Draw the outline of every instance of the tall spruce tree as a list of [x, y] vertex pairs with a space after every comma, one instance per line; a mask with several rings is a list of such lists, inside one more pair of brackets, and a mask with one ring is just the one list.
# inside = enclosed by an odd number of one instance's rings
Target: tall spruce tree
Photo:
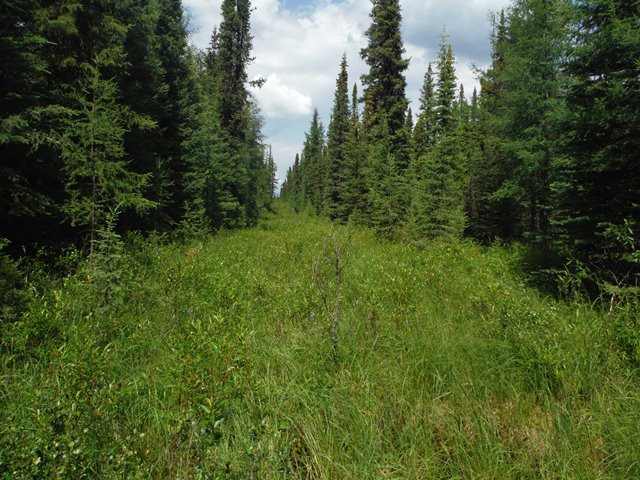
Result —
[[448, 134], [454, 128], [456, 119], [455, 105], [456, 93], [456, 78], [454, 66], [455, 61], [451, 44], [447, 43], [447, 37], [443, 34], [440, 45], [440, 51], [437, 63], [438, 72], [437, 81], [437, 88], [435, 96], [435, 116], [434, 133], [436, 137]]
[[361, 56], [369, 68], [369, 72], [361, 76], [364, 89], [365, 106], [363, 120], [364, 128], [368, 135], [375, 126], [381, 124], [384, 118], [394, 146], [399, 141], [403, 141], [404, 137], [396, 138], [399, 131], [403, 130], [408, 101], [405, 95], [406, 81], [403, 73], [408, 67], [409, 61], [403, 58], [405, 51], [400, 33], [401, 18], [401, 10], [398, 0], [373, 0], [373, 6], [370, 15], [372, 22], [366, 33], [369, 45], [361, 50]]
[[159, 0], [155, 33], [158, 51], [155, 55], [159, 56], [161, 77], [158, 81], [156, 93], [159, 111], [156, 118], [162, 137], [158, 144], [153, 173], [153, 197], [158, 201], [158, 210], [153, 213], [155, 218], [151, 225], [156, 228], [166, 228], [181, 221], [184, 214], [187, 164], [183, 149], [184, 136], [183, 130], [189, 117], [189, 109], [197, 101], [195, 85], [191, 73], [187, 37], [181, 0]]
[[566, 52], [567, 3], [563, 0], [519, 0], [514, 2], [507, 16], [501, 15], [496, 28], [496, 38], [494, 42], [494, 63], [483, 81], [482, 103], [486, 122], [486, 165], [483, 184], [489, 193], [484, 194], [486, 211], [480, 210], [480, 230], [489, 226], [489, 236], [541, 239], [548, 238], [552, 204], [550, 187], [553, 180], [554, 165], [559, 154], [559, 121], [563, 116], [563, 93], [565, 81], [560, 66]]
[[351, 113], [349, 128], [347, 135], [347, 142], [345, 146], [345, 177], [342, 201], [345, 216], [357, 223], [362, 224], [366, 223], [367, 203], [367, 185], [365, 172], [366, 162], [364, 139], [362, 135], [362, 128], [360, 120], [358, 103], [359, 105], [357, 85], [354, 84], [352, 90], [350, 114]]
[[325, 213], [326, 197], [325, 193], [327, 188], [328, 172], [326, 158], [324, 127], [320, 121], [317, 109], [315, 109], [313, 114], [309, 131], [306, 135], [306, 139], [303, 148], [303, 164], [304, 168], [303, 173], [304, 177], [303, 188], [306, 201], [306, 204], [311, 205], [316, 214], [320, 214]]
[[425, 73], [423, 85], [420, 92], [419, 107], [419, 113], [413, 133], [414, 157], [419, 157], [425, 154], [434, 143], [435, 111], [435, 91], [434, 76], [431, 63], [429, 63]]
[[491, 38], [492, 50], [492, 64], [480, 77], [481, 88], [479, 102], [479, 125], [482, 153], [474, 180], [475, 187], [475, 214], [470, 219], [469, 230], [475, 237], [484, 242], [492, 242], [495, 238], [510, 239], [518, 238], [520, 234], [519, 216], [514, 213], [521, 211], [513, 195], [506, 194], [509, 190], [500, 188], [510, 177], [511, 173], [502, 168], [501, 114], [505, 88], [504, 78], [507, 65], [506, 56], [509, 41], [507, 15], [504, 10], [491, 16], [492, 30]]
[[[166, 128], [167, 90], [165, 65], [158, 29], [160, 17], [160, 3], [149, 0], [136, 2], [121, 2], [118, 6], [120, 17], [126, 21], [128, 25], [124, 46], [127, 62], [127, 73], [118, 77], [123, 103], [127, 105], [134, 111], [148, 117], [158, 123], [159, 127], [151, 131], [133, 127], [125, 135], [125, 148], [130, 159], [129, 168], [137, 173], [150, 175], [149, 182], [145, 195], [156, 203], [156, 208], [148, 210], [144, 215], [133, 212], [124, 212], [120, 224], [124, 228], [167, 230], [173, 220], [170, 213], [177, 187], [172, 168], [173, 164], [164, 148], [165, 139], [175, 147], [176, 141], [176, 130], [172, 135]], [[181, 114], [176, 111], [174, 117]]]
[[339, 74], [336, 83], [336, 88], [330, 123], [328, 128], [327, 141], [328, 180], [326, 193], [327, 197], [327, 211], [330, 218], [345, 221], [348, 217], [348, 210], [345, 206], [344, 198], [346, 187], [346, 169], [347, 143], [351, 120], [350, 120], [347, 63], [346, 54], [344, 54], [341, 61]]
[[188, 120], [181, 131], [185, 139], [182, 146], [186, 167], [184, 181], [185, 215], [181, 226], [187, 234], [201, 234], [212, 228], [216, 229], [222, 227], [224, 223], [222, 203], [228, 200], [223, 185], [222, 165], [228, 149], [222, 134], [217, 104], [217, 98], [212, 91], [213, 73], [207, 60], [203, 55], [192, 54], [192, 66], [197, 72], [198, 101], [190, 107]]
[[[567, 98], [569, 113], [565, 134], [567, 138], [565, 152], [570, 160], [561, 164], [560, 175], [555, 186], [559, 199], [556, 219], [566, 245], [572, 248], [581, 259], [586, 259], [617, 272], [620, 279], [629, 271], [639, 267], [632, 265], [630, 250], [640, 249], [640, 229], [637, 225], [640, 218], [640, 136], [637, 129], [640, 124], [640, 83], [638, 60], [640, 56], [639, 3], [616, 0], [581, 0], [575, 3], [577, 18], [572, 30], [572, 48], [567, 58], [566, 71], [573, 77]], [[605, 233], [617, 231], [628, 240], [626, 246]], [[631, 274], [626, 281], [634, 282]]]
[[[463, 233], [466, 222], [464, 214], [464, 187], [466, 179], [466, 161], [463, 148], [464, 138], [462, 120], [455, 105], [456, 91], [456, 80], [452, 47], [446, 43], [446, 38], [443, 34], [437, 65], [438, 72], [432, 112], [433, 124], [433, 143], [415, 161], [412, 180], [413, 184], [409, 230], [415, 238], [432, 238], [437, 236], [460, 237]], [[424, 95], [424, 124], [428, 126], [429, 116], [429, 97]], [[426, 72], [424, 92], [428, 95], [430, 88], [430, 74]]]
[[[369, 71], [361, 77], [364, 89], [363, 131], [366, 141], [367, 155], [366, 164], [370, 222], [383, 234], [390, 234], [399, 229], [405, 220], [409, 202], [408, 188], [405, 176], [409, 165], [409, 136], [406, 130], [405, 119], [408, 103], [405, 93], [406, 83], [404, 72], [408, 67], [408, 60], [403, 58], [404, 50], [400, 29], [401, 19], [401, 10], [398, 0], [374, 0], [371, 13], [371, 24], [366, 33], [369, 45], [361, 50], [361, 56], [369, 67]], [[392, 230], [387, 223], [382, 220], [385, 214], [397, 224]], [[393, 165], [382, 167], [382, 161], [393, 162]], [[380, 176], [381, 171], [387, 172], [389, 177]], [[383, 198], [388, 194], [394, 198]]]
[[60, 200], [59, 195], [62, 186], [58, 159], [41, 151], [34, 153], [31, 148], [37, 140], [27, 134], [27, 130], [40, 131], [42, 127], [34, 118], [45, 108], [48, 101], [48, 72], [50, 67], [46, 53], [51, 41], [46, 34], [48, 23], [58, 20], [69, 29], [73, 27], [72, 17], [66, 12], [62, 17], [49, 17], [40, 1], [26, 2], [4, 2], [0, 19], [0, 110], [0, 238], [10, 239], [18, 248], [33, 241], [42, 236], [49, 239], [53, 236], [50, 228], [61, 221], [56, 206]]
[[217, 42], [217, 51], [215, 57], [216, 92], [221, 126], [229, 149], [223, 165], [223, 187], [229, 195], [229, 200], [223, 203], [225, 222], [226, 226], [240, 226], [254, 223], [257, 219], [255, 206], [256, 200], [252, 187], [257, 177], [257, 169], [262, 157], [256, 158], [256, 139], [251, 135], [255, 130], [252, 125], [252, 107], [247, 86], [247, 77], [246, 68], [252, 60], [251, 53], [253, 37], [250, 32], [250, 18], [251, 6], [249, 0], [224, 0], [222, 4], [222, 22], [218, 31]]

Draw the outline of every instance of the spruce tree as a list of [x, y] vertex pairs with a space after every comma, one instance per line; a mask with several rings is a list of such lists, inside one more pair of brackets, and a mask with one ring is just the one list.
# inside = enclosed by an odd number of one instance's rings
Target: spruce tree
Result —
[[212, 228], [217, 229], [224, 225], [223, 209], [222, 204], [228, 200], [223, 184], [222, 166], [228, 147], [223, 139], [217, 105], [217, 97], [211, 92], [212, 75], [204, 58], [197, 61], [195, 56], [193, 66], [197, 71], [198, 101], [189, 108], [189, 119], [183, 127], [182, 132], [185, 139], [182, 146], [186, 169], [184, 180], [184, 206], [185, 214], [182, 227], [186, 234], [201, 234]]
[[339, 75], [336, 82], [336, 88], [331, 118], [329, 125], [327, 137], [328, 169], [327, 194], [327, 211], [330, 218], [345, 221], [348, 217], [348, 211], [344, 204], [344, 194], [346, 187], [346, 158], [347, 154], [346, 147], [350, 125], [349, 97], [348, 86], [347, 60], [345, 54], [342, 58]]
[[352, 90], [350, 114], [351, 113], [349, 128], [347, 135], [347, 142], [345, 148], [346, 153], [345, 157], [345, 185], [342, 197], [345, 217], [359, 224], [364, 224], [366, 220], [367, 206], [367, 186], [365, 174], [366, 161], [364, 142], [359, 114], [357, 85], [354, 84]]
[[207, 49], [206, 54], [205, 64], [207, 68], [211, 73], [215, 72], [217, 62], [216, 61], [217, 54], [219, 46], [219, 36], [217, 27], [214, 27], [211, 37], [209, 45]]
[[458, 93], [458, 97], [457, 101], [455, 105], [457, 110], [457, 114], [459, 118], [462, 122], [469, 122], [469, 105], [466, 99], [464, 89], [464, 85], [460, 83]]
[[302, 175], [302, 167], [299, 154], [296, 154], [294, 163], [291, 169], [291, 173], [287, 180], [288, 182], [288, 191], [287, 196], [296, 211], [299, 211], [302, 207], [304, 203], [302, 186], [303, 182]]
[[431, 63], [430, 62], [425, 73], [423, 85], [421, 89], [420, 101], [418, 118], [413, 133], [414, 157], [419, 157], [425, 154], [434, 143], [435, 111], [435, 91], [434, 76]]
[[324, 129], [320, 121], [317, 109], [315, 108], [309, 131], [306, 135], [306, 139], [303, 147], [304, 183], [303, 189], [307, 204], [312, 206], [314, 212], [319, 215], [325, 212], [327, 183], [328, 179], [328, 171], [326, 158]]
[[552, 209], [551, 185], [560, 148], [560, 121], [563, 116], [563, 96], [566, 80], [561, 70], [561, 62], [566, 54], [567, 30], [567, 3], [562, 0], [517, 0], [507, 15], [501, 15], [495, 29], [493, 64], [483, 79], [482, 105], [485, 136], [484, 171], [478, 185], [481, 190], [476, 230], [490, 238], [496, 236], [546, 241], [550, 239], [550, 216]]
[[155, 192], [160, 202], [159, 211], [155, 212], [162, 222], [173, 223], [179, 222], [184, 214], [185, 196], [185, 176], [187, 169], [186, 161], [182, 147], [184, 140], [183, 130], [188, 119], [188, 108], [196, 102], [195, 87], [190, 70], [186, 31], [181, 0], [160, 0], [156, 30], [162, 73], [161, 84], [158, 94], [160, 112], [157, 120], [162, 136], [160, 148], [160, 156], [156, 163], [155, 180]]
[[250, 32], [250, 16], [251, 6], [249, 0], [224, 0], [222, 4], [222, 22], [218, 31], [217, 42], [217, 52], [215, 56], [215, 84], [221, 127], [229, 148], [223, 166], [223, 188], [228, 192], [229, 200], [223, 203], [225, 222], [228, 226], [241, 226], [255, 223], [257, 219], [256, 199], [253, 187], [259, 174], [261, 158], [256, 149], [258, 140], [254, 134], [256, 118], [252, 118], [252, 107], [247, 89], [247, 77], [246, 68], [252, 60], [251, 53], [253, 37]]
[[[122, 94], [122, 101], [136, 112], [154, 120], [160, 126], [152, 131], [133, 128], [125, 134], [125, 147], [130, 159], [129, 168], [137, 173], [150, 175], [149, 184], [144, 195], [156, 202], [156, 208], [149, 210], [142, 215], [132, 211], [123, 213], [120, 224], [123, 228], [166, 230], [179, 216], [179, 207], [174, 205], [176, 190], [179, 186], [174, 171], [176, 160], [175, 155], [169, 155], [165, 147], [168, 143], [174, 151], [179, 140], [177, 129], [168, 126], [167, 115], [173, 119], [185, 116], [175, 101], [172, 107], [169, 103], [165, 54], [162, 50], [162, 41], [158, 27], [160, 19], [160, 3], [149, 0], [135, 2], [122, 2], [119, 6], [119, 15], [129, 25], [124, 43], [124, 49], [127, 60], [127, 74], [119, 76], [119, 83]], [[167, 111], [174, 113], [168, 115]]]
[[373, 128], [377, 141], [369, 146], [367, 162], [367, 173], [368, 189], [367, 193], [369, 225], [380, 235], [390, 238], [397, 237], [405, 223], [408, 206], [408, 202], [405, 197], [409, 191], [405, 176], [398, 169], [390, 134], [385, 119]]
[[[399, 0], [374, 0], [370, 16], [372, 21], [366, 33], [369, 45], [361, 50], [361, 55], [370, 70], [361, 77], [364, 89], [363, 133], [366, 140], [366, 170], [370, 220], [378, 230], [388, 234], [399, 229], [405, 220], [409, 202], [406, 178], [405, 177], [410, 162], [409, 136], [406, 130], [405, 119], [408, 103], [405, 93], [406, 83], [404, 72], [408, 66], [408, 60], [403, 58], [404, 50], [400, 29], [401, 19]], [[381, 218], [386, 213], [397, 225], [391, 230]], [[395, 162], [382, 168], [381, 161]], [[388, 172], [389, 178], [379, 176], [381, 171]], [[394, 198], [381, 198], [383, 194], [389, 194]]]
[[240, 144], [244, 141], [248, 120], [249, 108], [246, 68], [252, 60], [251, 53], [253, 37], [250, 32], [250, 12], [251, 8], [249, 0], [224, 0], [222, 4], [222, 13], [223, 19], [219, 29], [215, 71], [217, 75], [217, 85], [219, 97], [220, 118], [226, 133], [234, 144]]
[[[591, 0], [581, 0], [575, 3], [577, 20], [572, 32], [572, 46], [565, 69], [573, 78], [566, 98], [570, 114], [565, 124], [566, 146], [563, 151], [570, 159], [560, 164], [560, 174], [555, 185], [559, 201], [556, 218], [565, 245], [569, 246], [582, 259], [609, 269], [630, 283], [635, 279], [627, 273], [635, 268], [629, 251], [640, 247], [640, 229], [636, 226], [640, 215], [640, 136], [637, 129], [640, 124], [640, 83], [638, 79], [638, 59], [640, 55], [640, 36], [638, 25], [640, 6], [638, 2]], [[613, 239], [611, 233], [618, 231], [620, 238], [627, 237], [627, 246]]]
[[455, 103], [456, 93], [456, 77], [454, 67], [455, 60], [453, 53], [452, 46], [446, 42], [446, 37], [444, 34], [441, 40], [439, 57], [437, 63], [438, 70], [437, 87], [435, 102], [435, 118], [434, 133], [436, 137], [447, 134], [454, 128], [454, 124], [456, 120]]
[[69, 110], [57, 143], [60, 147], [66, 181], [66, 190], [69, 197], [63, 208], [73, 224], [88, 228], [90, 251], [92, 255], [99, 230], [106, 228], [119, 211], [126, 208], [144, 209], [154, 205], [142, 196], [147, 179], [145, 175], [133, 173], [128, 168], [124, 147], [124, 134], [133, 124], [145, 129], [154, 126], [148, 119], [138, 116], [119, 103], [119, 92], [115, 82], [103, 78], [99, 67], [114, 60], [107, 49], [98, 55], [94, 64], [83, 64], [85, 75], [72, 96], [76, 101]]
[[453, 51], [443, 35], [441, 43], [438, 64], [437, 88], [431, 113], [429, 95], [431, 91], [431, 82], [429, 70], [425, 78], [423, 121], [420, 128], [427, 128], [431, 114], [433, 119], [433, 135], [430, 146], [426, 141], [426, 151], [417, 156], [412, 171], [412, 195], [409, 225], [410, 232], [414, 238], [432, 238], [438, 236], [461, 237], [464, 231], [466, 220], [464, 214], [464, 190], [466, 178], [466, 160], [464, 150], [464, 123], [457, 111], [455, 103], [456, 82]]
[[480, 164], [474, 169], [475, 175], [473, 181], [475, 186], [474, 205], [475, 213], [470, 219], [469, 230], [478, 239], [487, 243], [497, 238], [510, 239], [518, 238], [520, 234], [519, 219], [519, 206], [513, 195], [508, 195], [509, 189], [500, 189], [510, 177], [513, 172], [504, 170], [501, 160], [502, 156], [501, 124], [505, 90], [506, 58], [509, 41], [507, 16], [503, 9], [499, 14], [491, 17], [492, 27], [491, 43], [492, 47], [492, 64], [480, 77], [481, 88], [479, 102], [479, 125], [482, 147], [482, 156], [479, 160]]
[[369, 68], [369, 72], [361, 76], [364, 89], [365, 107], [363, 121], [365, 131], [369, 132], [384, 120], [394, 145], [397, 143], [396, 135], [404, 126], [408, 101], [405, 95], [406, 81], [403, 73], [408, 67], [408, 61], [402, 57], [405, 52], [400, 32], [401, 12], [399, 0], [373, 0], [373, 7], [370, 15], [372, 22], [366, 33], [369, 45], [361, 50], [361, 56]]

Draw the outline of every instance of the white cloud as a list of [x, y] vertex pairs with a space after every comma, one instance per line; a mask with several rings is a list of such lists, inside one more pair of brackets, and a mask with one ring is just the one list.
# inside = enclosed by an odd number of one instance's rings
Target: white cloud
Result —
[[300, 150], [300, 142], [290, 142], [274, 141], [271, 142], [272, 150], [272, 154], [277, 167], [277, 176], [280, 186], [285, 179], [287, 170], [294, 162], [295, 156]]
[[[253, 0], [252, 25], [254, 63], [248, 67], [249, 78], [255, 78], [261, 74], [268, 80], [261, 90], [254, 90], [266, 121], [264, 131], [267, 142], [272, 144], [274, 157], [279, 168], [279, 175], [282, 179], [301, 147], [314, 107], [318, 108], [323, 124], [328, 125], [340, 60], [343, 53], [347, 53], [350, 83], [358, 82], [366, 67], [360, 58], [360, 49], [366, 45], [365, 32], [370, 25], [371, 0], [310, 0], [293, 10], [286, 7], [284, 0]], [[412, 109], [416, 112], [419, 93], [428, 61], [436, 61], [440, 36], [445, 25], [456, 56], [458, 82], [464, 84], [466, 93], [470, 95], [476, 83], [472, 63], [484, 68], [488, 64], [490, 55], [488, 12], [498, 10], [508, 4], [507, 0], [401, 0], [403, 19], [402, 33], [410, 66], [406, 73], [408, 97], [412, 100]], [[193, 42], [202, 49], [207, 47], [212, 29], [220, 23], [221, 0], [183, 0], [191, 16], [191, 23], [199, 25], [199, 30], [192, 35]]]
[[[308, 115], [312, 112], [312, 101], [310, 97], [299, 92], [295, 89], [283, 83], [282, 79], [276, 74], [272, 74], [267, 77], [262, 88], [257, 88], [253, 90], [254, 95], [257, 99], [263, 114], [268, 119], [272, 119], [297, 117]], [[257, 75], [253, 78], [261, 78], [261, 75]]]

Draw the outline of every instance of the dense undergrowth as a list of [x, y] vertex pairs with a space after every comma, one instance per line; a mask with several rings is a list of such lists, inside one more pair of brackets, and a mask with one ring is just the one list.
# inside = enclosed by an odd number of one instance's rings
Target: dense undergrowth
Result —
[[[335, 226], [324, 220], [282, 213], [254, 228], [183, 244], [135, 243], [117, 257], [127, 267], [108, 277], [108, 296], [100, 279], [89, 278], [82, 260], [68, 259], [75, 271], [61, 278], [33, 272], [22, 295], [20, 316], [3, 316], [0, 375], [0, 478], [289, 478], [342, 479], [385, 478], [630, 478], [640, 476], [640, 391], [633, 361], [616, 339], [614, 315], [591, 308], [587, 303], [552, 300], [529, 287], [515, 267], [519, 253], [500, 247], [487, 249], [468, 243], [434, 243], [420, 247], [382, 241], [366, 230]], [[337, 363], [332, 356], [331, 315], [335, 315], [335, 245], [340, 245]]]

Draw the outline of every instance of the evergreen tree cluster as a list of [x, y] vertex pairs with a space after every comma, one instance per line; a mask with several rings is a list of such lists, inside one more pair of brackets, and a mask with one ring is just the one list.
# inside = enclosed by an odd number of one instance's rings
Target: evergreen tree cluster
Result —
[[0, 237], [10, 240], [14, 249], [88, 239], [91, 247], [99, 231], [114, 223], [119, 230], [170, 231], [179, 227], [191, 230], [249, 226], [256, 222], [260, 210], [272, 202], [275, 172], [272, 155], [262, 142], [260, 113], [248, 89], [246, 66], [251, 62], [250, 5], [248, 0], [225, 0], [222, 4], [223, 21], [213, 34], [210, 49], [202, 53], [189, 45], [181, 0], [63, 0], [55, 2], [40, 0], [11, 0], [3, 2], [0, 29]]
[[356, 85], [349, 103], [347, 59], [341, 61], [327, 137], [316, 112], [302, 151], [288, 173], [280, 195], [300, 210], [308, 209], [341, 222], [351, 221], [371, 226], [384, 235], [422, 240], [440, 237], [459, 238], [466, 235], [487, 244], [496, 240], [520, 240], [561, 253], [614, 273], [617, 282], [635, 281], [639, 266], [640, 234], [639, 105], [640, 3], [614, 0], [513, 0], [508, 9], [492, 16], [492, 65], [480, 75], [481, 90], [466, 98], [462, 85], [457, 87], [454, 52], [443, 34], [438, 56], [426, 69], [415, 126], [405, 93], [404, 72], [408, 66], [400, 34], [401, 13], [398, 0], [374, 0], [368, 34], [369, 45], [360, 52], [370, 71], [362, 77], [363, 95], [358, 98]]
[[400, 34], [401, 17], [399, 3], [395, 0], [376, 0], [373, 5], [371, 26], [367, 32], [369, 45], [360, 52], [362, 57], [371, 69], [362, 77], [363, 95], [359, 98], [355, 83], [349, 99], [348, 61], [343, 55], [337, 80], [331, 117], [326, 137], [316, 110], [301, 153], [288, 173], [280, 195], [300, 210], [307, 209], [339, 221], [353, 221], [369, 225], [387, 236], [408, 234], [415, 238], [427, 238], [443, 234], [461, 236], [465, 226], [464, 203], [464, 184], [466, 168], [466, 145], [470, 136], [471, 108], [463, 94], [458, 96], [452, 48], [443, 35], [435, 72], [430, 64], [426, 73], [416, 125], [405, 93], [406, 84], [404, 72], [408, 66]]

